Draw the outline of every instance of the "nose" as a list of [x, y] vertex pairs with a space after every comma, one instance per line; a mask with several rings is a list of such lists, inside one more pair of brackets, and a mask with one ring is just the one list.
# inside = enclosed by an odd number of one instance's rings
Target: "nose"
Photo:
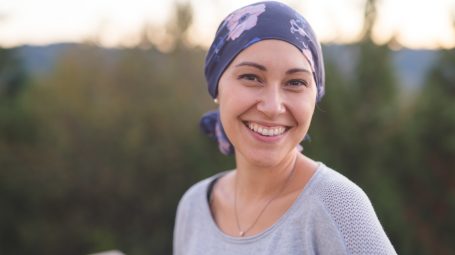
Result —
[[265, 114], [268, 118], [272, 119], [285, 112], [286, 110], [284, 103], [283, 96], [280, 91], [280, 90], [279, 86], [268, 86], [267, 88], [262, 91], [257, 107], [258, 111], [259, 111]]

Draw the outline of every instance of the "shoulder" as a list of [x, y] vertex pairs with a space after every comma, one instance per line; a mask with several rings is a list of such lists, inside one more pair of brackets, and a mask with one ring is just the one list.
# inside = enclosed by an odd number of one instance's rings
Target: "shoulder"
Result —
[[356, 184], [338, 172], [326, 166], [321, 163], [320, 169], [321, 171], [319, 180], [312, 189], [314, 194], [318, 196], [323, 203], [327, 206], [330, 211], [333, 211], [347, 209], [349, 209], [344, 206], [355, 203], [356, 204], [360, 204], [364, 206], [371, 206], [370, 201], [365, 192]]
[[208, 191], [211, 187], [214, 181], [218, 179], [227, 173], [227, 171], [221, 172], [200, 181], [192, 185], [182, 196], [178, 204], [177, 210], [177, 214], [187, 213], [191, 210], [200, 210], [204, 208], [204, 206], [208, 205]]
[[195, 204], [193, 203], [199, 203], [203, 201], [207, 198], [207, 192], [211, 183], [216, 179], [219, 174], [217, 174], [212, 176], [197, 182], [197, 183], [193, 184], [182, 196], [182, 197], [179, 202], [178, 208], [181, 209], [179, 208], [190, 206]]
[[343, 175], [324, 165], [322, 165], [320, 180], [316, 183], [312, 190], [313, 195], [322, 203], [326, 210], [331, 216], [344, 240], [346, 247], [354, 254], [367, 254], [372, 252], [380, 254], [396, 254], [378, 219], [373, 207], [366, 193], [357, 185]]
[[211, 184], [220, 174], [218, 174], [200, 181], [190, 187], [184, 194], [180, 200], [177, 209], [174, 227], [174, 234], [173, 238], [174, 254], [185, 254], [185, 244], [187, 244], [187, 238], [197, 230], [201, 228], [201, 224], [205, 224], [210, 217], [210, 215], [208, 207], [207, 192]]
[[361, 225], [364, 225], [369, 222], [374, 222], [378, 221], [372, 205], [366, 193], [357, 185], [346, 177], [334, 170], [322, 164], [319, 180], [312, 189], [313, 197], [316, 197], [333, 219], [342, 235], [345, 233], [350, 232], [355, 228]]

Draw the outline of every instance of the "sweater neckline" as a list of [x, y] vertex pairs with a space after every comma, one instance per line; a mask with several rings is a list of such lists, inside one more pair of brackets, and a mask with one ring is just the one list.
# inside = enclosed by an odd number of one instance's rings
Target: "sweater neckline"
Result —
[[213, 176], [214, 177], [210, 178], [207, 186], [205, 196], [203, 196], [204, 202], [203, 204], [204, 206], [203, 210], [209, 222], [208, 223], [213, 230], [219, 238], [228, 242], [237, 243], [247, 243], [255, 241], [264, 237], [275, 230], [281, 225], [294, 213], [301, 202], [314, 184], [321, 175], [325, 168], [323, 162], [317, 162], [318, 164], [315, 171], [307, 183], [298, 196], [292, 204], [282, 216], [272, 225], [261, 232], [251, 236], [243, 237], [238, 237], [229, 235], [223, 232], [216, 223], [211, 212], [209, 201], [209, 195], [208, 193], [214, 185], [218, 180], [220, 178], [229, 172], [229, 171], [222, 172]]

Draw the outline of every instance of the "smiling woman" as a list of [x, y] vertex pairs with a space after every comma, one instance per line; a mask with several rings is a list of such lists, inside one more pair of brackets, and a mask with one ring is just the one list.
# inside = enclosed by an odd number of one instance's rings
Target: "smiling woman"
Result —
[[316, 103], [316, 87], [309, 62], [303, 57], [301, 52], [294, 46], [280, 40], [263, 40], [247, 48], [238, 55], [223, 74], [219, 82], [219, 94], [218, 99], [220, 104], [221, 122], [236, 152], [236, 156], [248, 158], [248, 162], [252, 161], [263, 167], [274, 167], [288, 155], [288, 163], [296, 156], [291, 153], [307, 132], [309, 127]]
[[186, 192], [179, 204], [174, 231], [174, 255], [189, 254], [396, 254], [381, 225], [367, 196], [360, 188], [345, 177], [320, 162], [314, 161], [300, 152], [300, 143], [306, 135], [310, 126], [316, 103], [324, 96], [324, 69], [321, 48], [310, 26], [302, 16], [286, 5], [276, 2], [260, 2], [240, 9], [229, 15], [221, 24], [206, 58], [205, 73], [211, 95], [219, 105], [219, 110], [206, 114], [201, 121], [203, 129], [218, 140], [221, 153], [235, 155], [236, 169], [222, 172], [196, 184]]

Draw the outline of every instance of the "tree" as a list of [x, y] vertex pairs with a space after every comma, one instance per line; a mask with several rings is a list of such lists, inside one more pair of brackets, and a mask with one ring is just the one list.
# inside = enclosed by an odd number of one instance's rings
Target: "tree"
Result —
[[405, 128], [400, 134], [402, 154], [402, 170], [399, 174], [406, 200], [408, 219], [414, 227], [416, 237], [422, 245], [426, 254], [451, 254], [455, 251], [455, 247], [450, 237], [455, 231], [455, 222], [452, 217], [455, 210], [455, 193], [454, 184], [455, 176], [453, 171], [455, 167], [455, 135], [453, 131], [455, 127], [455, 76], [453, 72], [455, 66], [455, 50], [441, 50], [439, 60], [430, 73], [420, 94], [416, 99], [410, 116], [404, 124]]

